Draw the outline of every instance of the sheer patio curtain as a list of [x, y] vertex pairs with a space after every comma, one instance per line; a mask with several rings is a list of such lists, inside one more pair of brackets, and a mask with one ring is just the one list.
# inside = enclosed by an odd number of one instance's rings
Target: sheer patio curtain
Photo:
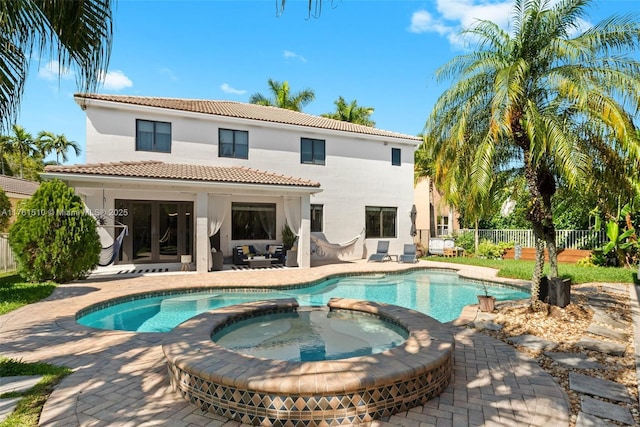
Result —
[[297, 236], [300, 234], [301, 224], [301, 214], [300, 209], [301, 199], [298, 197], [284, 197], [284, 208], [286, 221], [293, 233]]
[[[208, 205], [208, 220], [209, 224], [208, 229], [208, 236], [211, 237], [215, 235], [220, 229], [223, 222], [228, 215], [230, 208], [230, 195], [217, 195], [213, 196], [209, 196]], [[211, 242], [208, 238], [208, 270], [210, 270], [213, 264], [213, 259], [211, 253]]]

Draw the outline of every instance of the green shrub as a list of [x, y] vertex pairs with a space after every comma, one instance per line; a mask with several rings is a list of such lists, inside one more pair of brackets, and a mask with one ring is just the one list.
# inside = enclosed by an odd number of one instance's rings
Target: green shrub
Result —
[[58, 282], [65, 282], [83, 277], [98, 264], [101, 248], [100, 239], [98, 235], [94, 218], [87, 214], [81, 198], [75, 194], [73, 190], [59, 180], [54, 180], [43, 183], [30, 199], [23, 201], [19, 206], [17, 219], [9, 234], [9, 242], [19, 264], [18, 272], [29, 281], [40, 281], [52, 280]]
[[497, 244], [495, 244], [490, 241], [484, 238], [478, 245], [478, 251], [476, 255], [483, 258], [490, 259], [497, 259], [502, 257], [507, 249], [515, 247], [513, 242], [500, 242]]
[[11, 203], [6, 194], [4, 190], [0, 189], [0, 231], [4, 232], [8, 227], [12, 212], [12, 207]]
[[474, 232], [466, 232], [455, 237], [455, 242], [456, 246], [464, 248], [466, 253], [473, 254], [475, 250], [475, 236]]

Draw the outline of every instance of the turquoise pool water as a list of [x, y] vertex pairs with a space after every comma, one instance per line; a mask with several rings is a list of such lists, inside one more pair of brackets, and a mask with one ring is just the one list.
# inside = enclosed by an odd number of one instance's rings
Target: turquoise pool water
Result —
[[[360, 299], [393, 304], [420, 311], [442, 322], [446, 322], [456, 319], [464, 306], [477, 303], [477, 295], [483, 293], [481, 285], [462, 280], [454, 273], [424, 270], [400, 274], [343, 277], [326, 280], [314, 286], [279, 291], [247, 292], [240, 290], [223, 290], [212, 292], [190, 293], [144, 298], [107, 307], [88, 314], [78, 319], [79, 324], [100, 329], [142, 332], [166, 332], [188, 319], [202, 312], [230, 305], [259, 300], [276, 298], [295, 297], [301, 306], [325, 306], [331, 297]], [[502, 286], [490, 286], [490, 293], [498, 300], [507, 300], [529, 298], [529, 294], [521, 290]]]
[[237, 322], [221, 330], [212, 336], [212, 340], [221, 346], [240, 353], [274, 360], [297, 361], [312, 361], [335, 360], [376, 354], [401, 344], [408, 338], [408, 332], [398, 326], [373, 316], [350, 312], [322, 310], [318, 309], [302, 310], [292, 312], [264, 315]]

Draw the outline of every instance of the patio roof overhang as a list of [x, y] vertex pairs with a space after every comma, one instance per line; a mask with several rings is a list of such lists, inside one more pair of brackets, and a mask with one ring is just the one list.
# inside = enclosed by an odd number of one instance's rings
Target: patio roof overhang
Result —
[[127, 162], [91, 165], [48, 166], [41, 175], [46, 179], [60, 179], [75, 188], [82, 188], [85, 192], [102, 188], [154, 191], [180, 191], [237, 194], [314, 194], [322, 191], [319, 183], [297, 178], [246, 168], [167, 164], [160, 162]]

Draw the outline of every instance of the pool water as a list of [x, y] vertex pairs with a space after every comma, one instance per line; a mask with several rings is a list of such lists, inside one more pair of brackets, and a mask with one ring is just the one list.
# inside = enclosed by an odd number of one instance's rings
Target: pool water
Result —
[[260, 316], [241, 321], [226, 327], [212, 336], [212, 340], [219, 345], [240, 353], [267, 359], [304, 362], [311, 361], [334, 360], [377, 354], [401, 344], [407, 339], [408, 333], [400, 327], [376, 317], [352, 312], [330, 311], [323, 309], [301, 309], [296, 312], [279, 313]]
[[[267, 290], [263, 292], [235, 290], [222, 290], [213, 292], [189, 293], [145, 298], [104, 308], [78, 318], [79, 324], [100, 329], [142, 332], [167, 332], [179, 324], [205, 311], [240, 303], [268, 299], [294, 297], [301, 306], [325, 306], [331, 297], [339, 297], [366, 300], [397, 305], [419, 311], [444, 323], [456, 319], [464, 306], [477, 303], [477, 295], [483, 294], [482, 285], [462, 280], [454, 273], [424, 270], [399, 274], [341, 277], [326, 280], [314, 286], [277, 291]], [[489, 286], [489, 292], [499, 300], [507, 300], [529, 298], [530, 295], [522, 290], [504, 286]]]

